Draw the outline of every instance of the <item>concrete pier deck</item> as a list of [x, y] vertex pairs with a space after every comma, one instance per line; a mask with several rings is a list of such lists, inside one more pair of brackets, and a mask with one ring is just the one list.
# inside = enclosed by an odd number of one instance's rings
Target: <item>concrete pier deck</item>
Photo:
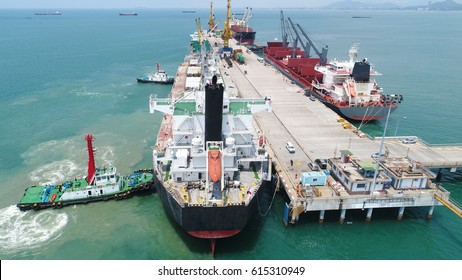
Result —
[[[357, 159], [371, 159], [371, 154], [378, 152], [380, 145], [380, 139], [372, 139], [357, 131], [355, 127], [345, 129], [339, 119], [338, 115], [317, 100], [312, 101], [304, 95], [304, 90], [295, 84], [269, 64], [264, 62], [255, 53], [247, 52], [245, 47], [236, 45], [236, 41], [230, 39], [230, 47], [236, 49], [242, 48], [246, 63], [241, 65], [233, 62], [233, 67], [229, 67], [223, 62], [220, 66], [226, 84], [237, 88], [241, 98], [252, 98], [271, 97], [273, 113], [259, 113], [255, 115], [255, 121], [260, 133], [267, 137], [270, 149], [270, 154], [287, 193], [290, 198], [293, 217], [305, 211], [321, 211], [322, 217], [325, 210], [341, 210], [341, 221], [343, 221], [346, 209], [352, 209], [400, 207], [400, 217], [406, 206], [430, 206], [429, 217], [434, 205], [441, 205], [439, 201], [434, 197], [436, 192], [443, 192], [433, 184], [431, 188], [401, 192], [395, 194], [393, 189], [389, 192], [359, 195], [350, 195], [346, 192], [337, 193], [329, 186], [315, 188], [315, 195], [310, 197], [304, 197], [297, 188], [301, 172], [311, 171], [307, 164], [319, 158], [325, 159], [339, 157], [339, 150], [350, 150]], [[431, 147], [420, 142], [413, 144], [403, 144], [399, 139], [387, 139], [385, 145], [393, 157], [408, 156], [430, 167], [443, 166], [453, 167], [462, 164], [462, 147]], [[217, 44], [216, 50], [222, 46], [222, 39], [211, 37], [211, 45]], [[292, 142], [295, 148], [296, 153], [289, 153], [285, 146], [287, 142]], [[446, 192], [440, 197], [449, 197]], [[372, 210], [368, 215], [369, 221]]]

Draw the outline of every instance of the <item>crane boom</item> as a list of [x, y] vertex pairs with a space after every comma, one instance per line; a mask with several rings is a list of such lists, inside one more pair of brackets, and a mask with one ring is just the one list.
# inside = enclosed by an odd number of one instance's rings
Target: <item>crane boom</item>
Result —
[[[290, 36], [292, 47], [292, 57], [296, 57], [296, 50], [299, 42], [303, 48], [305, 58], [306, 57], [311, 57], [310, 52], [312, 47], [316, 54], [320, 59], [320, 65], [325, 65], [327, 62], [327, 57], [328, 47], [323, 47], [321, 52], [317, 49], [313, 42], [306, 33], [302, 27], [298, 24], [294, 24], [289, 17], [286, 22], [282, 11], [281, 9], [280, 18], [281, 22], [282, 42], [284, 47], [287, 47], [289, 44], [288, 40]], [[296, 34], [292, 34], [293, 31]]]
[[316, 48], [314, 44], [303, 29], [298, 23], [297, 26], [300, 30], [308, 42], [311, 47], [313, 48], [316, 53], [320, 58], [320, 65], [325, 65], [327, 62], [327, 46], [322, 48], [322, 52], [319, 52], [317, 48]]
[[286, 47], [288, 43], [287, 40], [288, 34], [286, 32], [286, 27], [284, 17], [282, 9], [280, 12], [281, 28], [281, 33], [282, 37], [283, 47]]

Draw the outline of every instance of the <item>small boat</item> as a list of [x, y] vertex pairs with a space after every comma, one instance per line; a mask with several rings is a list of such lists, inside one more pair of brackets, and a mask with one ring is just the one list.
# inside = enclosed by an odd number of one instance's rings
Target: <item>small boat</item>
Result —
[[159, 63], [157, 63], [157, 72], [153, 74], [151, 74], [137, 78], [137, 81], [141, 83], [149, 83], [168, 84], [173, 84], [174, 82], [174, 78], [168, 76], [165, 70], [161, 69]]
[[153, 183], [153, 169], [147, 169], [137, 170], [129, 176], [121, 176], [116, 172], [116, 168], [111, 166], [105, 166], [101, 168], [95, 168], [94, 155], [95, 151], [92, 146], [93, 136], [89, 134], [85, 138], [87, 142], [88, 154], [88, 175], [84, 178], [75, 178], [66, 180], [58, 184], [49, 184], [38, 186], [32, 186], [26, 189], [24, 194], [17, 206], [21, 211], [30, 210], [37, 210], [49, 208], [60, 208], [64, 206], [97, 201], [103, 201], [111, 199], [124, 199], [137, 192], [152, 189]]
[[119, 16], [135, 16], [139, 15], [135, 12], [131, 12], [133, 13], [119, 13]]
[[62, 12], [60, 11], [57, 11], [53, 12], [36, 12], [35, 15], [62, 15]]

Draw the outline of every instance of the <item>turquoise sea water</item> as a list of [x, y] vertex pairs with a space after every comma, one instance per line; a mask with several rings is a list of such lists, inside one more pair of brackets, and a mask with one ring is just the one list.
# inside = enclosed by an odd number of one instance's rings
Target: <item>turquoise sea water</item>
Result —
[[[131, 170], [152, 165], [151, 147], [154, 143], [162, 116], [148, 113], [148, 94], [168, 95], [170, 86], [138, 84], [135, 78], [154, 70], [156, 61], [173, 76], [187, 51], [190, 33], [194, 31], [196, 17], [200, 16], [204, 27], [208, 19], [208, 10], [198, 10], [196, 14], [184, 14], [179, 10], [140, 10], [138, 17], [118, 17], [118, 10], [64, 10], [62, 16], [33, 16], [34, 10], [0, 10], [0, 155], [0, 255], [0, 259], [211, 259], [208, 241], [196, 239], [186, 234], [166, 214], [156, 194], [133, 197], [129, 200], [103, 202], [54, 210], [19, 212], [15, 206], [27, 186], [86, 174], [86, 157], [85, 134], [94, 133], [97, 164], [113, 163], [122, 174], [128, 174]], [[319, 45], [329, 45], [329, 58], [346, 59], [349, 47], [353, 41], [360, 42], [360, 56], [368, 58], [383, 75], [378, 82], [390, 93], [404, 94], [405, 100], [391, 116], [387, 135], [393, 135], [398, 125], [398, 135], [416, 135], [431, 143], [462, 143], [462, 127], [460, 116], [462, 80], [460, 76], [462, 33], [462, 15], [457, 12], [367, 11], [334, 11], [286, 10], [285, 15], [300, 23]], [[303, 214], [296, 226], [285, 227], [282, 222], [284, 195], [279, 193], [267, 217], [258, 215], [240, 235], [217, 242], [215, 259], [360, 259], [462, 259], [462, 220], [444, 207], [436, 207], [432, 221], [424, 221], [426, 209], [407, 208], [402, 222], [395, 221], [397, 210], [375, 210], [371, 222], [366, 224], [364, 211], [347, 211], [347, 224], [337, 224], [339, 212], [327, 212], [324, 225], [317, 224], [317, 213]], [[250, 24], [257, 32], [256, 41], [262, 43], [280, 37], [279, 10], [255, 10]], [[462, 201], [462, 172], [445, 172], [442, 183], [458, 201]], [[373, 135], [382, 135], [384, 122], [366, 124], [363, 130]], [[224, 10], [217, 10], [217, 18], [224, 18]], [[352, 16], [371, 16], [367, 18], [352, 19]]]

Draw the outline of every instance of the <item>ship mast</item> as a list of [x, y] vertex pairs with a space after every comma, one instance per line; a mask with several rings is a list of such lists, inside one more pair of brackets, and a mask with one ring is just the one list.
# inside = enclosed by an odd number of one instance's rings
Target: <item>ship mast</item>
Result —
[[212, 31], [214, 29], [215, 25], [213, 11], [213, 1], [211, 1], [210, 4], [210, 14], [208, 23], [209, 25], [209, 31]]
[[94, 153], [95, 151], [92, 146], [92, 142], [95, 138], [90, 134], [87, 134], [85, 138], [87, 142], [88, 158], [88, 171], [86, 180], [90, 186], [93, 182], [95, 178], [96, 168], [95, 169]]
[[224, 48], [228, 48], [229, 46], [229, 39], [233, 38], [232, 37], [232, 36], [229, 24], [231, 17], [231, 1], [229, 0], [227, 2], [227, 17], [224, 26], [224, 40], [223, 38], [224, 44]]

